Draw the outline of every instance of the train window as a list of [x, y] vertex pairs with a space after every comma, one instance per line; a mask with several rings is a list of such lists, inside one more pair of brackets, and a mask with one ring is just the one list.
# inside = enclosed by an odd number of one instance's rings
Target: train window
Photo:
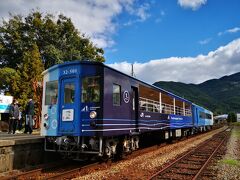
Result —
[[159, 112], [159, 111], [156, 105], [154, 104], [144, 103], [140, 105], [140, 109], [141, 111], [152, 112]]
[[200, 118], [205, 119], [212, 119], [212, 115], [207, 113], [201, 112], [200, 113]]
[[207, 119], [212, 119], [212, 118], [211, 114], [207, 114]]
[[58, 91], [58, 81], [48, 81], [50, 82], [46, 82], [45, 100], [45, 105], [52, 105], [57, 103]]
[[201, 112], [200, 111], [199, 115], [201, 119], [205, 119], [205, 113]]
[[83, 103], [90, 102], [99, 102], [100, 100], [100, 78], [99, 76], [96, 76], [92, 77], [84, 77], [82, 80], [82, 101]]
[[64, 87], [64, 102], [65, 104], [69, 104], [74, 103], [75, 95], [75, 87], [74, 83], [66, 83]]
[[116, 106], [120, 106], [121, 99], [119, 98], [121, 97], [120, 94], [121, 90], [121, 86], [119, 85], [113, 84], [113, 105]]

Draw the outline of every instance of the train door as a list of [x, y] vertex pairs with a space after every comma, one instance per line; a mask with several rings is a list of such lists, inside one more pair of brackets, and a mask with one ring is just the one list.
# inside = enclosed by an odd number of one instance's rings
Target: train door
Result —
[[69, 78], [65, 78], [61, 79], [60, 90], [60, 108], [59, 106], [60, 111], [60, 115], [59, 119], [60, 119], [59, 129], [59, 133], [61, 133], [61, 135], [74, 134], [79, 133], [80, 128], [79, 117], [79, 110], [78, 112], [79, 106], [79, 97], [80, 97], [79, 93], [80, 93], [79, 87], [79, 82], [77, 77], [67, 77]]
[[137, 132], [139, 132], [138, 121], [138, 115], [139, 107], [138, 98], [139, 100], [138, 93], [138, 88], [136, 87], [131, 87], [132, 97], [132, 114], [131, 112], [132, 116], [132, 120], [136, 121], [135, 122], [136, 133]]

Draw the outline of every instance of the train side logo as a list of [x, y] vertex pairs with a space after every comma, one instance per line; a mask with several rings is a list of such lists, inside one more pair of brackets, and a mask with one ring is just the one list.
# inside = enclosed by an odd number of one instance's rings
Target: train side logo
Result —
[[125, 103], [129, 103], [130, 97], [130, 95], [128, 91], [124, 91], [123, 95], [123, 99]]

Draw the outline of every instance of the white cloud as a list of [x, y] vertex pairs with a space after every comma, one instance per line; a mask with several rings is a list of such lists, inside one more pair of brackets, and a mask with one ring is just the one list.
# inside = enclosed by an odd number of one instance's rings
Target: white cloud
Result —
[[222, 36], [224, 33], [225, 32], [220, 32], [219, 31], [218, 36]]
[[160, 13], [159, 17], [155, 19], [155, 22], [158, 23], [162, 22], [163, 18], [166, 14], [165, 11], [161, 10]]
[[[162, 59], [156, 60], [152, 60], [148, 62], [143, 63], [134, 62], [134, 72], [137, 78], [149, 83], [153, 83], [157, 81], [173, 81], [189, 83], [200, 83], [207, 80], [215, 78], [219, 78], [223, 76], [235, 73], [240, 71], [240, 39], [236, 39], [225, 46], [219, 47], [217, 50], [209, 52], [207, 55], [199, 55], [196, 57], [173, 57]], [[125, 62], [110, 64], [108, 65], [123, 72], [130, 75], [131, 69], [131, 64], [125, 61]]]
[[126, 11], [131, 15], [135, 16], [136, 18], [130, 20], [123, 24], [125, 26], [130, 26], [134, 24], [139, 22], [143, 22], [149, 18], [151, 16], [149, 12], [148, 14], [148, 10], [150, 9], [150, 5], [149, 3], [145, 3], [141, 5], [138, 8], [131, 4], [132, 5], [129, 5], [125, 6]]
[[206, 38], [208, 39], [201, 40], [198, 42], [199, 44], [204, 45], [209, 43], [212, 39], [210, 38]]
[[240, 31], [240, 28], [238, 27], [234, 27], [236, 28], [228, 29], [227, 32], [231, 33], [235, 33], [239, 31]]
[[135, 14], [139, 17], [141, 21], [144, 21], [151, 16], [149, 15], [151, 14], [147, 13], [147, 10], [149, 10], [150, 6], [150, 5], [146, 3], [142, 5], [137, 9], [135, 10]]
[[221, 36], [225, 34], [229, 34], [236, 33], [240, 31], [240, 27], [235, 27], [235, 28], [224, 30], [226, 31], [220, 32], [219, 31], [218, 36]]
[[133, 4], [129, 4], [125, 6], [125, 8], [127, 11], [128, 12], [132, 15], [136, 16], [138, 19], [134, 21], [144, 21], [151, 16], [150, 15], [148, 12], [149, 8], [150, 10], [150, 5], [149, 3], [145, 3], [143, 4], [138, 7], [134, 6]]
[[[135, 0], [60, 0], [30, 0], [14, 0], [16, 1], [10, 0], [12, 1], [0, 1], [0, 16], [7, 20], [9, 17], [9, 13], [26, 15], [29, 14], [30, 10], [38, 8], [43, 12], [45, 12], [57, 15], [61, 13], [68, 17], [71, 17], [72, 20], [81, 33], [85, 33], [87, 36], [91, 37], [92, 41], [100, 47], [111, 47], [114, 43], [111, 37], [114, 32], [116, 32], [117, 24], [113, 20], [116, 16], [126, 11], [131, 15], [135, 17], [139, 18], [139, 20], [144, 21], [150, 16], [147, 12], [150, 7], [149, 4], [138, 5]], [[132, 8], [132, 12], [128, 10]]]
[[189, 8], [193, 10], [195, 10], [199, 9], [202, 5], [206, 4], [207, 0], [178, 0], [178, 4], [182, 7], [185, 8]]

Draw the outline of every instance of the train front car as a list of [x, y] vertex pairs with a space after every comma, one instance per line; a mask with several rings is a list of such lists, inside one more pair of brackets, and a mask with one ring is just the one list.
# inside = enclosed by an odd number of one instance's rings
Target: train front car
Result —
[[45, 137], [45, 151], [56, 151], [72, 157], [70, 158], [80, 158], [79, 154], [94, 154], [101, 155], [101, 138], [96, 138], [96, 133], [91, 133], [91, 131], [84, 132], [82, 127], [90, 129], [96, 126], [92, 120], [98, 118], [102, 119], [102, 89], [101, 85], [103, 80], [102, 71], [103, 73], [103, 66], [98, 63], [84, 62], [71, 62], [53, 66], [44, 72], [43, 87], [42, 114], [41, 135]]
[[205, 131], [211, 129], [212, 129], [213, 123], [213, 113], [210, 111], [206, 109], [195, 104], [193, 104], [194, 123], [194, 126], [197, 131]]

